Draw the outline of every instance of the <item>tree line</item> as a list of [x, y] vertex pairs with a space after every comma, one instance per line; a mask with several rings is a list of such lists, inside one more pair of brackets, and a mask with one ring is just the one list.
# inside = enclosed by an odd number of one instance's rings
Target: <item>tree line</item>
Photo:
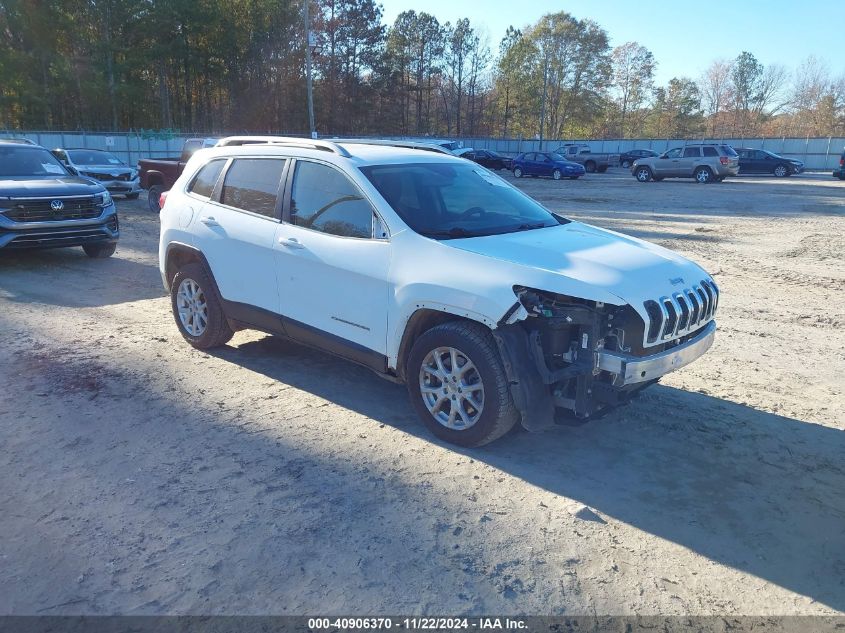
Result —
[[[611, 47], [609, 35], [598, 23], [562, 12], [546, 14], [532, 25], [508, 28], [495, 45], [486, 31], [467, 17], [451, 24], [423, 11], [403, 11], [390, 26], [383, 22], [381, 6], [373, 0], [308, 0], [317, 49], [312, 53], [316, 126], [320, 134], [584, 138], [804, 136], [845, 135], [845, 74], [835, 75], [824, 61], [810, 56], [793, 69], [763, 64], [747, 51], [732, 59], [715, 59], [700, 77], [674, 77], [661, 86], [655, 81], [658, 59], [638, 41]], [[7, 44], [0, 48], [0, 129], [116, 130], [177, 128], [185, 132], [307, 132], [305, 81], [306, 37], [300, 0], [0, 0], [0, 33]]]

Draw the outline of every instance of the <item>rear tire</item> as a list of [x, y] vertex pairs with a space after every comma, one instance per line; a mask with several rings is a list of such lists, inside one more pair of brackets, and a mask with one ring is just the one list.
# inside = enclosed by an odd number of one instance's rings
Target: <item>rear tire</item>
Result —
[[226, 319], [216, 286], [203, 266], [195, 261], [181, 267], [173, 278], [171, 285], [171, 307], [178, 329], [185, 340], [195, 348], [203, 350], [224, 345], [232, 338], [233, 332]]
[[555, 169], [552, 175], [554, 180], [560, 180], [562, 176], [562, 172], [558, 169]]
[[82, 246], [85, 253], [88, 257], [95, 258], [106, 258], [110, 257], [115, 253], [117, 244], [115, 243], [109, 243], [107, 244], [86, 244]]
[[[413, 407], [428, 429], [440, 439], [465, 447], [477, 447], [498, 439], [512, 429], [519, 419], [519, 413], [512, 401], [509, 384], [495, 343], [488, 329], [479, 323], [462, 321], [453, 321], [435, 327], [422, 334], [415, 342], [408, 357], [406, 373], [408, 389]], [[472, 403], [478, 403], [479, 409], [474, 408]]]
[[640, 182], [644, 183], [650, 181], [653, 177], [652, 171], [649, 167], [645, 166], [641, 166], [636, 169], [634, 174], [635, 178]]
[[621, 167], [626, 168], [630, 168], [630, 167], [632, 164], [633, 163], [629, 160], [623, 160], [621, 164]]
[[155, 213], [159, 213], [161, 209], [159, 202], [160, 197], [164, 190], [164, 188], [160, 185], [152, 185], [148, 190], [147, 197], [148, 195], [148, 207], [151, 212]]
[[515, 178], [521, 178], [523, 174], [523, 172], [521, 168], [517, 167], [513, 169], [513, 174]]
[[696, 181], [701, 184], [708, 184], [714, 181], [714, 177], [713, 172], [707, 167], [701, 166], [703, 167], [699, 167], [694, 171], [693, 176]]

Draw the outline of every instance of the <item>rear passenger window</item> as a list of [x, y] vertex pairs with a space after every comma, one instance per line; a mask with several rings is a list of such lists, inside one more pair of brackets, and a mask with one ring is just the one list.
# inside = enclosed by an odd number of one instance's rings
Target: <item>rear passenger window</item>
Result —
[[291, 204], [291, 222], [298, 226], [338, 236], [364, 238], [372, 238], [374, 210], [353, 183], [340, 171], [322, 164], [298, 160], [292, 189]]
[[253, 159], [241, 158], [235, 160], [227, 172], [222, 190], [220, 202], [226, 205], [272, 218], [276, 217], [276, 208], [282, 175], [286, 161], [281, 159]]
[[225, 164], [226, 160], [217, 160], [210, 162], [200, 169], [190, 185], [188, 191], [198, 196], [206, 198], [210, 198], [213, 192], [216, 183], [222, 169]]
[[715, 147], [711, 147], [707, 146], [703, 148], [703, 155], [706, 157], [714, 157], [718, 156], [718, 152]]
[[695, 147], [688, 147], [684, 149], [683, 158], [694, 157], [699, 157], [701, 154], [699, 148]]

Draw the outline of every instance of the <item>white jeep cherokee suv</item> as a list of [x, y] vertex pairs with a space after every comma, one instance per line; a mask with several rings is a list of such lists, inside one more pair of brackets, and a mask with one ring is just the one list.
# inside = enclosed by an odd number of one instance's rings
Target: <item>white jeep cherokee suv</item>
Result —
[[195, 154], [168, 195], [161, 213], [160, 268], [178, 328], [191, 345], [203, 349], [225, 344], [237, 329], [251, 328], [288, 337], [363, 365], [407, 385], [413, 405], [428, 428], [442, 439], [469, 447], [485, 444], [507, 433], [518, 422], [531, 431], [554, 424], [557, 409], [582, 419], [629, 400], [636, 392], [704, 354], [713, 342], [719, 290], [709, 275], [697, 265], [663, 247], [566, 219], [548, 210], [483, 167], [423, 144], [355, 141], [334, 142], [276, 137], [233, 137]]

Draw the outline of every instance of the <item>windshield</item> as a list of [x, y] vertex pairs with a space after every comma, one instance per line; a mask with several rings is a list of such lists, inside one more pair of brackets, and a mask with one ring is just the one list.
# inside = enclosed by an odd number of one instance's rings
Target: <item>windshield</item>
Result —
[[426, 236], [443, 239], [483, 236], [554, 226], [568, 221], [561, 220], [532, 199], [487, 170], [474, 164], [428, 163], [362, 166], [363, 173], [402, 219], [416, 232]]
[[18, 146], [6, 146], [0, 147], [0, 177], [34, 177], [65, 176], [69, 174], [64, 167], [50, 152], [43, 148], [22, 145]]
[[67, 154], [74, 165], [85, 166], [97, 166], [102, 165], [106, 166], [113, 165], [122, 165], [122, 161], [112, 154], [104, 151], [86, 150], [67, 150]]
[[564, 161], [568, 160], [565, 157], [558, 153], [552, 153], [548, 155], [550, 156], [552, 160], [557, 161]]

